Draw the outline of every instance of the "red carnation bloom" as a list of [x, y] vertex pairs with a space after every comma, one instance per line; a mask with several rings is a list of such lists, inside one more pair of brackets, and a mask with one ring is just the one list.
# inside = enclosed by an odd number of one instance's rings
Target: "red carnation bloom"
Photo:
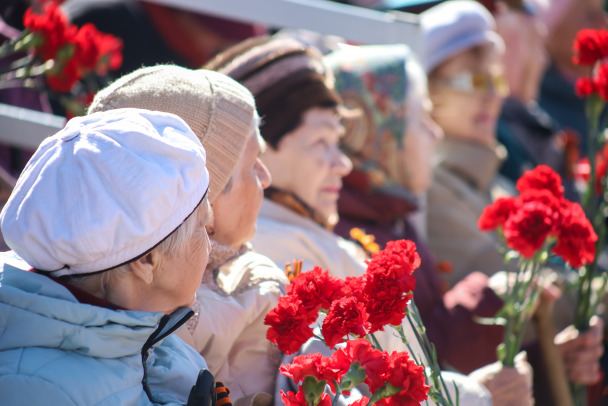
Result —
[[363, 293], [365, 293], [366, 307], [372, 327], [371, 332], [382, 330], [386, 324], [399, 325], [404, 317], [407, 303], [412, 297], [411, 293], [415, 288], [415, 277], [411, 275], [420, 265], [420, 258], [416, 251], [416, 245], [410, 240], [399, 240], [387, 243], [386, 249], [372, 256], [372, 260], [368, 262], [368, 267], [364, 277]]
[[[365, 275], [366, 285], [377, 275], [382, 275], [391, 280], [405, 293], [415, 290], [415, 277], [412, 276], [413, 272], [420, 266], [420, 258], [417, 252], [415, 243], [409, 240], [397, 240], [388, 242], [385, 249], [377, 253], [372, 255], [372, 259], [368, 263], [368, 267]], [[372, 293], [376, 288], [371, 288]]]
[[516, 184], [517, 190], [522, 194], [531, 189], [546, 189], [552, 192], [558, 199], [562, 199], [564, 190], [561, 178], [553, 169], [545, 165], [540, 165], [533, 169], [534, 170], [527, 171], [519, 178]]
[[608, 102], [608, 63], [601, 63], [596, 67], [595, 74], [593, 80], [595, 89], [600, 97], [604, 102]]
[[43, 14], [34, 13], [31, 7], [27, 9], [24, 15], [23, 22], [24, 26], [29, 32], [40, 35], [42, 44], [36, 48], [36, 54], [40, 56], [43, 61], [55, 58], [59, 50], [65, 46], [70, 44], [77, 30], [75, 26], [69, 25], [67, 17], [56, 4], [49, 4], [44, 7]]
[[287, 365], [281, 365], [280, 370], [281, 374], [292, 379], [297, 383], [302, 382], [306, 376], [314, 376], [318, 381], [327, 380], [330, 384], [335, 380], [339, 381], [340, 372], [347, 372], [334, 367], [331, 358], [325, 357], [318, 353], [311, 354], [295, 356], [292, 363]]
[[425, 379], [424, 368], [416, 364], [409, 356], [408, 352], [393, 352], [388, 358], [388, 368], [386, 374], [387, 381], [397, 388], [401, 388], [400, 392], [388, 398], [383, 399], [377, 402], [378, 405], [385, 405], [416, 406], [428, 398], [429, 386], [425, 384]]
[[368, 296], [365, 304], [366, 310], [369, 316], [368, 319], [371, 324], [370, 333], [384, 330], [384, 326], [389, 325], [400, 325], [406, 314], [407, 305], [409, 301], [413, 296], [412, 294], [404, 294], [402, 290], [394, 286], [389, 286], [385, 285], [382, 289], [382, 279], [376, 279], [376, 283], [368, 285], [376, 287], [375, 293]]
[[583, 98], [587, 97], [596, 92], [596, 87], [594, 82], [591, 77], [581, 77], [576, 80], [575, 86], [575, 92], [578, 97]]
[[81, 79], [82, 75], [76, 59], [71, 59], [62, 69], [59, 73], [48, 73], [46, 77], [46, 82], [51, 89], [58, 92], [69, 92], [76, 83]]
[[608, 161], [608, 144], [606, 144], [602, 150], [596, 154], [596, 168], [595, 191], [599, 196], [602, 192], [602, 180], [606, 177], [607, 173]]
[[[297, 394], [292, 392], [287, 392], [281, 391], [281, 398], [284, 405], [289, 406], [308, 406], [303, 390], [302, 386], [300, 384]], [[327, 393], [323, 393], [319, 402], [317, 406], [331, 406], [331, 398]]]
[[357, 277], [347, 276], [344, 281], [343, 292], [343, 296], [352, 296], [356, 297], [360, 301], [365, 301], [365, 295], [363, 289], [365, 283], [365, 279], [363, 276]]
[[78, 31], [74, 39], [76, 46], [74, 58], [78, 61], [83, 71], [90, 71], [94, 70], [100, 57], [99, 40], [101, 34], [92, 23], [86, 23]]
[[491, 231], [498, 227], [502, 227], [511, 214], [517, 210], [519, 201], [512, 197], [502, 197], [497, 199], [494, 203], [486, 207], [483, 212], [478, 221], [478, 228], [483, 231]]
[[574, 268], [578, 268], [593, 261], [595, 257], [596, 249], [595, 243], [598, 238], [590, 223], [586, 217], [580, 205], [576, 203], [569, 203], [569, 206], [564, 210], [562, 215], [563, 219], [557, 242], [552, 251], [557, 255], [561, 257]]
[[574, 56], [573, 54], [573, 63], [578, 65], [587, 66], [593, 66], [598, 61], [608, 56], [608, 31], [604, 30], [583, 29], [578, 32], [573, 45]]
[[369, 402], [370, 399], [364, 396], [362, 398], [350, 404], [350, 406], [367, 406]]
[[558, 231], [561, 224], [561, 213], [563, 209], [569, 202], [563, 197], [558, 199], [552, 192], [546, 189], [539, 190], [529, 189], [517, 198], [520, 203], [520, 206], [531, 203], [537, 202], [547, 207], [551, 210], [551, 214], [549, 218], [553, 225], [551, 232], [551, 234], [556, 234]]
[[124, 46], [123, 41], [119, 38], [117, 38], [110, 34], [104, 34], [102, 33], [99, 38], [100, 57], [97, 62], [97, 73], [102, 76], [106, 74], [108, 70], [116, 70], [122, 65], [123, 59], [122, 51]]
[[333, 302], [327, 315], [322, 325], [322, 334], [328, 347], [333, 348], [339, 343], [343, 341], [343, 337], [349, 334], [364, 337], [370, 331], [371, 325], [368, 320], [368, 315], [365, 309], [365, 303], [358, 301], [356, 297], [351, 296], [342, 298]]
[[341, 279], [329, 275], [327, 270], [323, 270], [317, 266], [312, 270], [301, 274], [293, 280], [292, 284], [288, 285], [286, 294], [295, 296], [302, 302], [302, 306], [307, 310], [317, 312], [320, 308], [329, 309], [333, 300], [342, 296], [344, 283]]
[[264, 324], [270, 326], [267, 333], [267, 339], [272, 342], [277, 344], [279, 349], [287, 354], [292, 354], [299, 350], [306, 341], [313, 336], [313, 331], [310, 325], [317, 317], [301, 309], [301, 303], [297, 298], [290, 296], [280, 297], [277, 306], [265, 316]]
[[387, 359], [388, 357], [387, 353], [373, 348], [369, 341], [365, 339], [356, 339], [346, 341], [346, 347], [339, 349], [333, 353], [331, 357], [335, 367], [345, 371], [349, 369], [352, 363], [358, 361], [363, 369], [366, 371], [366, 377], [364, 382], [368, 385], [371, 392], [373, 393], [383, 385], [385, 381], [385, 374], [388, 367]]
[[504, 227], [504, 233], [506, 240], [508, 246], [517, 251], [526, 258], [532, 258], [536, 251], [540, 249], [545, 242], [547, 237], [555, 227], [554, 213], [552, 209], [541, 202], [536, 201], [532, 201], [522, 205], [518, 211], [507, 220]]

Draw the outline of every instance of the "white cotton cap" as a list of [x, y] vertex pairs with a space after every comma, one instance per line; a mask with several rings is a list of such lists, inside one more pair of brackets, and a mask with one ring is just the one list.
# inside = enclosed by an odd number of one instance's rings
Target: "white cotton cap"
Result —
[[0, 225], [7, 245], [34, 268], [50, 272], [54, 276], [94, 273], [112, 268], [131, 261], [152, 249], [179, 227], [198, 206], [206, 194], [209, 184], [209, 175], [205, 165], [206, 155], [201, 143], [183, 120], [172, 114], [136, 109], [120, 109], [72, 119], [57, 134], [44, 140], [23, 171], [13, 192], [0, 215]]
[[427, 74], [444, 61], [461, 51], [483, 44], [493, 44], [502, 52], [504, 48], [504, 43], [501, 37], [495, 31], [496, 25], [494, 19], [487, 9], [476, 1], [460, 0], [458, 1], [447, 1], [435, 6], [421, 14], [420, 21], [423, 39], [423, 53], [422, 58], [424, 67]]

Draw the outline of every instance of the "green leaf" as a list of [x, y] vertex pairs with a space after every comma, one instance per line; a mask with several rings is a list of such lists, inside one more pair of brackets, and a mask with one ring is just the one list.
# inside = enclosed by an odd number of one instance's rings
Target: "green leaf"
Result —
[[392, 396], [400, 392], [403, 388], [393, 386], [390, 382], [386, 382], [382, 387], [375, 392], [369, 402], [370, 405], [372, 405], [379, 400]]
[[325, 389], [326, 384], [326, 380], [319, 381], [313, 376], [305, 376], [302, 386], [306, 401], [310, 405], [314, 406], [318, 404]]
[[359, 361], [355, 361], [350, 367], [346, 374], [342, 377], [341, 384], [342, 391], [348, 391], [364, 381], [366, 377], [365, 369], [361, 368]]

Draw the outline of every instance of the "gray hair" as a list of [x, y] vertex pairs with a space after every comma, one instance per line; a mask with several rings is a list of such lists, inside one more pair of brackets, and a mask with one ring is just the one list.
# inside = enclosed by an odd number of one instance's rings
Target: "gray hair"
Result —
[[[191, 254], [188, 250], [190, 242], [195, 240], [197, 244], [202, 244], [203, 239], [195, 239], [196, 234], [204, 232], [206, 223], [203, 219], [209, 216], [210, 210], [208, 200], [208, 195], [206, 195], [200, 204], [186, 220], [157, 246], [149, 252], [157, 251], [160, 255], [160, 262], [157, 263], [155, 271], [162, 266], [163, 258], [171, 258], [186, 257]], [[97, 274], [82, 276], [71, 276], [63, 278], [69, 283], [91, 293], [98, 292], [105, 296], [108, 287], [112, 278], [130, 272], [129, 264], [134, 261], [130, 262]]]

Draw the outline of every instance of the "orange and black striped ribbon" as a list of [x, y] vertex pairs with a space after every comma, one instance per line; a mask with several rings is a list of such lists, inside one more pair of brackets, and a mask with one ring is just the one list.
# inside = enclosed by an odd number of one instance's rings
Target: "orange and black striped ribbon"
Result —
[[217, 380], [216, 385], [216, 406], [232, 406], [231, 400], [230, 400], [229, 396], [230, 392], [228, 388], [221, 382]]

